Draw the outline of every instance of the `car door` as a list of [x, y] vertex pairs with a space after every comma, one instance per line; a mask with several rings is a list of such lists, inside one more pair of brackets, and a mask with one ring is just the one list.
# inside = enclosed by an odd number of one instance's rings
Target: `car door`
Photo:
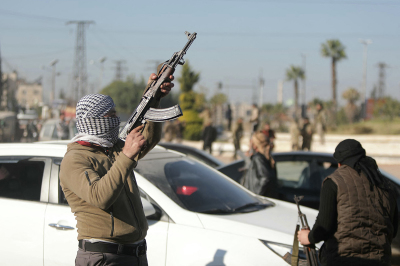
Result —
[[7, 266], [20, 265], [30, 265], [35, 266], [43, 265], [43, 224], [48, 198], [48, 191], [51, 168], [51, 160], [47, 158], [34, 157], [30, 156], [16, 156], [12, 157], [2, 156], [0, 159], [0, 203], [2, 212], [2, 216], [0, 222], [2, 241], [0, 241], [1, 259], [1, 265]]
[[[51, 266], [55, 265], [64, 266], [71, 266], [75, 265], [75, 259], [78, 248], [76, 221], [74, 216], [65, 198], [59, 183], [59, 167], [61, 162], [61, 158], [54, 158], [52, 165], [49, 198], [49, 204], [46, 211], [44, 227], [44, 266]], [[146, 238], [148, 245], [147, 253], [149, 265], [165, 265], [167, 244], [167, 237], [169, 221], [168, 217], [148, 195], [144, 190], [140, 189], [141, 199], [150, 201], [154, 205], [157, 211], [156, 215], [148, 217], [149, 229]]]
[[337, 167], [337, 163], [331, 158], [326, 158], [322, 156], [288, 155], [283, 156], [275, 156], [277, 173], [278, 175], [279, 199], [280, 199], [290, 202], [294, 202], [294, 195], [298, 196], [303, 195], [304, 197], [301, 202], [302, 205], [316, 209], [319, 209], [320, 191], [323, 179], [334, 171]]
[[71, 266], [75, 265], [75, 259], [78, 248], [77, 233], [75, 216], [73, 214], [66, 200], [59, 184], [59, 169], [62, 158], [53, 158], [49, 190], [49, 203], [45, 214], [44, 225], [44, 241], [43, 245], [44, 249], [44, 266], [51, 266], [56, 265], [63, 266]]

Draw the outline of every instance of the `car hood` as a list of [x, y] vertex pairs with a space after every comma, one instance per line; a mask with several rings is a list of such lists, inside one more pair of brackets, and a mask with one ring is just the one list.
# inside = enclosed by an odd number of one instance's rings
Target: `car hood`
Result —
[[[296, 225], [299, 220], [298, 217], [297, 205], [278, 200], [269, 199], [276, 205], [254, 212], [226, 215], [198, 214], [199, 218], [205, 229], [225, 232], [244, 236], [253, 237], [264, 240], [292, 245]], [[302, 206], [301, 205], [301, 210], [307, 217], [310, 227], [312, 227], [315, 221], [318, 212], [315, 210]]]

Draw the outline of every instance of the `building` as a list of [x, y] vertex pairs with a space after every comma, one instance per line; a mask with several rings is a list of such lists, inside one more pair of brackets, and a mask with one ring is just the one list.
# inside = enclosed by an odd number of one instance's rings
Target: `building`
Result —
[[20, 80], [17, 91], [16, 95], [16, 99], [18, 103], [18, 105], [27, 109], [31, 109], [31, 108], [42, 104], [43, 100], [43, 88], [41, 84], [41, 83], [36, 82], [32, 83], [29, 83], [24, 80]]

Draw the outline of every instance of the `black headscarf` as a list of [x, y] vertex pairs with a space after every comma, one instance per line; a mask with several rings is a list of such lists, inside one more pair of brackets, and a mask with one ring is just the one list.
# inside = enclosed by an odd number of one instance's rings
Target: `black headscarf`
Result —
[[387, 180], [382, 176], [374, 159], [366, 155], [365, 149], [362, 147], [361, 143], [353, 139], [346, 139], [338, 144], [336, 148], [333, 156], [337, 162], [341, 164], [346, 165], [354, 169], [359, 173], [362, 171], [367, 177], [372, 185], [384, 189], [389, 189], [390, 186]]

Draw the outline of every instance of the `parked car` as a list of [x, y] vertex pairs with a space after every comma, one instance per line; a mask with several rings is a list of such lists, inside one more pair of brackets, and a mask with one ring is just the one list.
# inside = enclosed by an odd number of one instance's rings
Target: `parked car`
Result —
[[[57, 127], [57, 123], [60, 121], [57, 119], [49, 119], [44, 122], [40, 131], [39, 137], [39, 141], [43, 141], [58, 140]], [[76, 123], [75, 119], [72, 119], [69, 124], [69, 139], [73, 138], [77, 132]]]
[[[216, 170], [183, 154], [167, 150], [157, 146], [139, 162], [135, 172], [149, 226], [147, 238], [149, 265], [263, 265], [267, 262], [271, 265], [289, 265], [282, 257], [292, 249], [294, 227], [298, 221], [296, 205], [286, 202], [257, 196]], [[0, 221], [0, 228], [3, 240], [0, 244], [2, 265], [73, 265], [77, 250], [77, 240], [76, 221], [67, 204], [59, 184], [59, 171], [61, 161], [66, 151], [65, 143], [57, 145], [38, 143], [0, 144], [0, 202], [4, 216]], [[301, 210], [307, 215], [311, 226], [316, 217], [316, 211], [305, 207]]]

